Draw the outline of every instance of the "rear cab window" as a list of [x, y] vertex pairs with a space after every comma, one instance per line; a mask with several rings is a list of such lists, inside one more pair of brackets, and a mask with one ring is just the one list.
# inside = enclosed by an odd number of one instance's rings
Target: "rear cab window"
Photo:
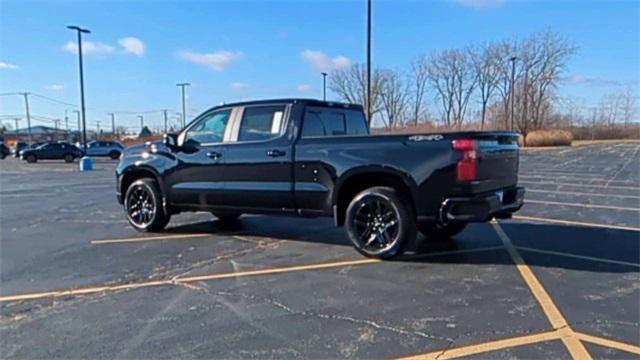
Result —
[[302, 138], [315, 137], [347, 136], [366, 135], [369, 133], [364, 115], [361, 111], [356, 110], [326, 107], [319, 107], [307, 106], [305, 112], [302, 129]]

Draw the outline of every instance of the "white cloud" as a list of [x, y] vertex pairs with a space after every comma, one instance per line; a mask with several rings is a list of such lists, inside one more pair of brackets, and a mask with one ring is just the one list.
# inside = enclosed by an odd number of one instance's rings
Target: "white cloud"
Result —
[[301, 57], [312, 65], [316, 71], [321, 72], [326, 72], [343, 68], [351, 66], [351, 60], [345, 56], [339, 55], [332, 58], [323, 52], [319, 51], [311, 50], [307, 49], [301, 53]]
[[19, 69], [18, 68], [18, 66], [14, 64], [2, 61], [0, 61], [0, 69], [13, 70]]
[[59, 84], [53, 84], [45, 86], [45, 89], [53, 91], [60, 91], [64, 90], [64, 86]]
[[187, 50], [182, 50], [178, 52], [178, 57], [184, 60], [191, 62], [209, 66], [216, 71], [221, 71], [228, 65], [235, 61], [239, 60], [243, 56], [242, 52], [225, 51], [225, 50], [213, 52], [214, 53], [200, 53]]
[[308, 84], [301, 84], [297, 86], [297, 90], [300, 92], [310, 92], [312, 90], [312, 86]]
[[[103, 43], [87, 41], [82, 41], [83, 54], [107, 54], [115, 52], [116, 48], [112, 46]], [[76, 42], [70, 41], [64, 45], [63, 49], [68, 52], [76, 54], [78, 53], [78, 47]]]
[[126, 37], [118, 40], [118, 44], [123, 48], [124, 52], [133, 54], [138, 56], [142, 56], [145, 51], [145, 45], [143, 41], [138, 38], [134, 37]]
[[241, 82], [234, 82], [230, 84], [230, 88], [234, 90], [240, 90], [245, 89], [250, 87], [250, 84], [245, 83]]
[[612, 79], [608, 79], [600, 77], [595, 77], [587, 76], [579, 74], [575, 74], [569, 76], [562, 79], [566, 84], [576, 85], [599, 86], [619, 86], [623, 85], [623, 82], [616, 80]]
[[478, 8], [483, 8], [498, 7], [502, 5], [503, 5], [506, 0], [451, 0], [452, 2], [471, 7]]

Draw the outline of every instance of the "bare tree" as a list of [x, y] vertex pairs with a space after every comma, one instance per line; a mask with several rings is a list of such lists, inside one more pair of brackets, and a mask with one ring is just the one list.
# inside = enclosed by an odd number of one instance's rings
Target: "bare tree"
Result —
[[466, 113], [470, 97], [477, 83], [473, 68], [470, 64], [470, 59], [467, 51], [455, 49], [432, 54], [429, 61], [428, 74], [430, 82], [436, 91], [436, 95], [439, 99], [442, 105], [444, 119], [447, 126], [456, 126], [460, 128], [464, 120]]
[[[356, 64], [347, 68], [334, 71], [330, 77], [330, 81], [329, 88], [339, 96], [342, 101], [357, 104], [361, 104], [366, 110], [367, 106], [367, 80], [366, 67], [360, 64]], [[381, 101], [382, 81], [380, 71], [376, 69], [372, 73], [372, 87], [371, 92], [372, 100], [371, 113], [372, 117], [381, 111], [382, 107]], [[370, 126], [372, 119], [368, 119]]]
[[628, 86], [622, 93], [620, 97], [621, 116], [623, 121], [625, 125], [629, 125], [629, 123], [636, 119], [633, 118], [637, 115], [637, 109], [636, 105], [637, 99], [637, 89], [635, 93], [631, 86]]
[[381, 72], [381, 81], [382, 87], [380, 95], [383, 112], [386, 116], [386, 123], [390, 129], [402, 124], [404, 115], [406, 113], [408, 101], [408, 93], [406, 85], [403, 83], [401, 74], [393, 70], [385, 70]]
[[477, 88], [480, 96], [481, 108], [481, 130], [483, 130], [485, 125], [486, 113], [488, 103], [494, 94], [500, 80], [500, 66], [498, 58], [500, 54], [500, 50], [499, 45], [493, 44], [489, 44], [478, 48], [470, 49], [469, 54], [477, 82]]
[[411, 92], [410, 99], [413, 112], [413, 117], [414, 123], [417, 127], [420, 118], [423, 114], [424, 102], [429, 79], [428, 74], [428, 68], [429, 64], [427, 55], [421, 55], [412, 62], [409, 76], [410, 90]]

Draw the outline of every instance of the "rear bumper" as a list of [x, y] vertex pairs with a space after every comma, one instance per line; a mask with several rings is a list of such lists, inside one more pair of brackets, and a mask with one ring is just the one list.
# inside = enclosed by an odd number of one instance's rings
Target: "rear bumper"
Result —
[[440, 207], [438, 220], [443, 223], [456, 222], [484, 222], [489, 220], [494, 217], [499, 218], [510, 218], [512, 214], [520, 209], [524, 202], [524, 197], [525, 189], [522, 187], [512, 187], [469, 197], [458, 197], [448, 198], [443, 201]]

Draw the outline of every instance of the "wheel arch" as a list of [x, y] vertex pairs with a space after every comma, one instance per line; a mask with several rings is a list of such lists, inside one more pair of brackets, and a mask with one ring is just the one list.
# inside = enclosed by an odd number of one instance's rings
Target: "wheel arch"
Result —
[[122, 194], [121, 198], [124, 199], [124, 195], [131, 184], [137, 180], [144, 178], [150, 178], [157, 182], [162, 199], [162, 206], [166, 213], [167, 196], [161, 176], [152, 168], [145, 166], [130, 166], [122, 171], [120, 176], [119, 189], [120, 194]]
[[409, 203], [414, 215], [416, 214], [415, 197], [417, 191], [417, 187], [414, 181], [406, 174], [396, 169], [380, 166], [369, 166], [353, 169], [343, 175], [336, 183], [332, 197], [334, 219], [336, 226], [343, 226], [345, 219], [346, 209], [353, 198], [360, 192], [368, 188], [378, 186], [384, 186], [396, 189]]

